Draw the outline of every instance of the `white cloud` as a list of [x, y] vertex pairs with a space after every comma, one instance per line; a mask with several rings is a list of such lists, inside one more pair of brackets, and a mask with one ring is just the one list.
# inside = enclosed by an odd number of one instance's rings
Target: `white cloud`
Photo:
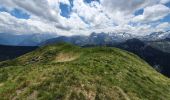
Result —
[[149, 22], [156, 21], [163, 18], [170, 13], [170, 8], [167, 7], [161, 4], [157, 4], [157, 5], [150, 6], [145, 8], [144, 11], [145, 12], [141, 15], [134, 17], [133, 21], [136, 22], [142, 22], [146, 23]]
[[[72, 11], [69, 18], [66, 18], [60, 15], [61, 11], [60, 6], [60, 2], [65, 4], [70, 5], [69, 0], [0, 0], [0, 5], [2, 5], [10, 10], [17, 8], [22, 10], [30, 15], [30, 19], [19, 19], [13, 16], [6, 12], [0, 12], [0, 32], [3, 33], [7, 32], [8, 33], [18, 33], [22, 34], [37, 33], [50, 33], [62, 35], [75, 35], [82, 34], [87, 35], [94, 31], [99, 32], [127, 32], [139, 35], [148, 33], [157, 30], [163, 30], [169, 23], [161, 23], [156, 27], [152, 27], [152, 23], [159, 20], [163, 18], [170, 13], [170, 8], [164, 5], [166, 3], [170, 1], [170, 0], [100, 0], [100, 3], [96, 1], [89, 3], [85, 3], [84, 0], [73, 0], [73, 6]], [[140, 9], [144, 9], [144, 13], [135, 17], [134, 12]], [[134, 25], [128, 23], [136, 23]]]
[[55, 30], [53, 29], [55, 29], [52, 25], [46, 24], [41, 21], [29, 19], [30, 20], [22, 19], [18, 19], [12, 16], [8, 13], [4, 12], [0, 12], [0, 33], [12, 33], [16, 34], [14, 33], [19, 34], [17, 33], [23, 34], [36, 33], [34, 32], [39, 33], [44, 33], [55, 32]]
[[17, 18], [12, 16], [8, 13], [4, 12], [0, 12], [0, 33], [4, 33], [19, 34], [36, 34], [34, 33], [42, 34], [46, 34], [50, 33], [58, 35], [56, 34], [59, 33], [63, 33], [60, 35], [72, 35], [71, 33], [60, 29], [56, 28], [54, 24], [50, 24], [50, 22], [37, 19], [35, 16], [35, 18], [26, 20], [27, 19], [17, 19]]
[[101, 10], [101, 5], [98, 4], [100, 3], [94, 2], [90, 5], [86, 4], [85, 4], [83, 0], [75, 0], [74, 3], [73, 12], [79, 14], [77, 15], [83, 18], [85, 22], [89, 24], [89, 26], [93, 26], [93, 27], [98, 25], [102, 23], [107, 20], [107, 18], [102, 12], [101, 14], [102, 8]]
[[170, 23], [166, 22], [165, 22], [163, 23], [162, 23], [157, 26], [156, 27], [157, 30], [159, 31], [163, 31], [169, 28], [170, 28]]

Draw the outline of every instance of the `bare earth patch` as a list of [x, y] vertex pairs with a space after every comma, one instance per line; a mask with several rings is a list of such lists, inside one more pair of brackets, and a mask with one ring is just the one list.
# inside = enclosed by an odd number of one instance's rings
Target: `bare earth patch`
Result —
[[16, 96], [13, 97], [12, 100], [18, 100], [20, 95], [24, 92], [25, 92], [27, 88], [24, 88], [16, 91]]
[[27, 100], [37, 100], [38, 93], [39, 92], [35, 91], [29, 96], [28, 96]]
[[4, 83], [0, 83], [0, 87], [4, 85]]
[[72, 61], [78, 58], [79, 58], [80, 55], [71, 53], [62, 53], [58, 54], [55, 60], [57, 62], [67, 62]]

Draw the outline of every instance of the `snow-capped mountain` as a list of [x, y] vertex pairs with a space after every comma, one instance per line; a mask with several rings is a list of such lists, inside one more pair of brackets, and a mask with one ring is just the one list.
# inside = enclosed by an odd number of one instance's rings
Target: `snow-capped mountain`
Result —
[[143, 37], [142, 38], [143, 40], [148, 41], [152, 41], [159, 40], [163, 39], [170, 38], [170, 31], [165, 31], [167, 32], [154, 32], [150, 34]]
[[59, 36], [51, 34], [39, 34], [21, 35], [17, 35], [2, 33], [0, 33], [0, 44], [9, 45], [29, 46], [36, 46], [40, 44], [40, 45], [44, 45], [49, 44], [60, 42], [66, 42], [82, 46], [85, 45], [101, 45], [110, 44], [114, 44], [126, 41], [126, 40], [134, 38], [137, 38], [143, 41], [152, 41], [159, 40], [163, 39], [170, 38], [170, 31], [165, 31], [167, 32], [156, 32], [149, 34], [151, 35], [142, 36], [138, 36], [131, 33], [122, 32], [104, 33], [96, 33], [94, 32], [92, 33], [88, 36], [81, 35], [65, 36]]
[[113, 44], [119, 43], [125, 41], [129, 39], [134, 38], [134, 35], [132, 35], [128, 33], [96, 33], [94, 32], [92, 33], [88, 36], [72, 36], [68, 37], [64, 36], [60, 36], [56, 38], [50, 39], [40, 44], [40, 45], [44, 45], [51, 44], [59, 42], [67, 42], [73, 44], [80, 45], [78, 46], [91, 45], [98, 45]]

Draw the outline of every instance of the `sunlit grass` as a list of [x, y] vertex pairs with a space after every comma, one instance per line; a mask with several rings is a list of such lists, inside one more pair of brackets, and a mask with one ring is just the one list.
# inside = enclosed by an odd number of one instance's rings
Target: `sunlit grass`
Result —
[[[144, 61], [135, 55], [131, 53], [115, 48], [98, 47], [94, 48], [82, 48], [76, 47], [68, 44], [60, 43], [62, 44], [53, 45], [40, 48], [33, 52], [27, 54], [12, 61], [7, 61], [0, 64], [5, 68], [0, 68], [0, 99], [4, 100], [19, 99], [23, 100], [27, 99], [52, 100], [60, 99], [67, 100], [73, 99], [80, 100], [94, 100], [92, 99], [101, 100], [105, 99], [110, 100], [130, 100], [128, 99], [136, 100], [140, 99], [145, 100], [166, 100], [170, 99], [170, 80], [158, 73], [153, 69]], [[57, 62], [55, 58], [59, 59], [61, 53], [67, 56], [76, 55], [76, 59], [71, 60], [67, 61]]]

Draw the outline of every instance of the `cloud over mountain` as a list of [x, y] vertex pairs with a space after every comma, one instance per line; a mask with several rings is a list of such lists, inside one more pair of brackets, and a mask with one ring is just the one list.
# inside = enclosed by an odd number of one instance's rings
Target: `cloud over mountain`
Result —
[[170, 17], [170, 0], [0, 0], [0, 33], [26, 34], [35, 33], [50, 33], [58, 35], [81, 35], [79, 34], [87, 35], [93, 32], [127, 32], [139, 35], [143, 35], [147, 34], [156, 30], [157, 31], [161, 30], [163, 31], [168, 29], [169, 24], [170, 20], [168, 20]]

